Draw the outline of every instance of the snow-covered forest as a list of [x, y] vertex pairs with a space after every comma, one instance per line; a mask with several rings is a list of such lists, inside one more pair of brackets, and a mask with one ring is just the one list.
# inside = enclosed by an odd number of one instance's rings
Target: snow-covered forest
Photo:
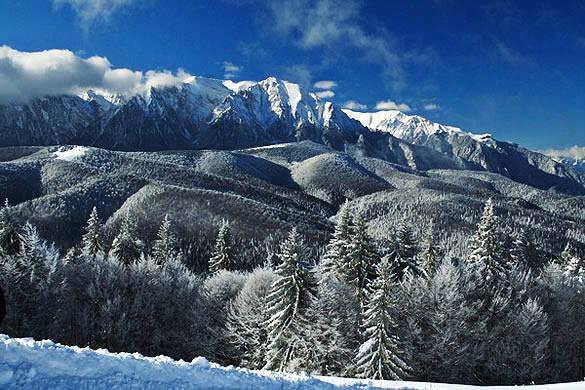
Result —
[[67, 251], [60, 251], [43, 239], [33, 225], [16, 226], [2, 210], [0, 214], [0, 284], [5, 287], [8, 313], [0, 331], [14, 337], [48, 338], [64, 344], [142, 353], [147, 356], [165, 355], [190, 361], [198, 355], [223, 365], [330, 376], [477, 384], [523, 384], [578, 381], [585, 379], [585, 255], [570, 239], [563, 252], [552, 258], [541, 251], [528, 230], [514, 237], [505, 236], [502, 224], [490, 198], [486, 203], [481, 220], [472, 239], [469, 258], [445, 257], [449, 249], [438, 246], [435, 237], [441, 226], [435, 226], [423, 235], [414, 235], [415, 228], [404, 223], [384, 240], [375, 240], [368, 235], [366, 218], [346, 203], [336, 217], [334, 233], [324, 247], [306, 241], [295, 228], [277, 245], [274, 241], [259, 244], [240, 240], [228, 221], [223, 222], [209, 256], [188, 255], [169, 218], [164, 218], [154, 242], [142, 242], [130, 211], [112, 241], [104, 238], [102, 222], [95, 208], [89, 217], [82, 242]]

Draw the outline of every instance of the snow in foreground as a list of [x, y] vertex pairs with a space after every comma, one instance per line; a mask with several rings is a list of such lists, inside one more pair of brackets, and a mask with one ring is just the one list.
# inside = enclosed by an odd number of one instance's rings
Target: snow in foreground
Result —
[[[349, 379], [315, 377], [304, 375], [282, 374], [260, 371], [252, 371], [230, 367], [226, 368], [209, 362], [203, 358], [197, 358], [190, 362], [176, 361], [164, 356], [149, 358], [139, 354], [119, 353], [110, 353], [105, 350], [92, 350], [88, 348], [68, 347], [48, 341], [35, 341], [31, 339], [17, 339], [0, 334], [0, 389], [45, 389], [49, 388], [70, 389], [122, 389], [126, 388], [143, 389], [305, 389], [313, 388], [324, 389], [344, 388], [349, 389], [426, 389], [430, 390], [451, 389], [472, 389], [476, 387], [455, 385], [408, 382], [378, 381], [372, 382]], [[585, 389], [585, 383], [579, 383], [530, 387], [535, 390], [554, 389]]]

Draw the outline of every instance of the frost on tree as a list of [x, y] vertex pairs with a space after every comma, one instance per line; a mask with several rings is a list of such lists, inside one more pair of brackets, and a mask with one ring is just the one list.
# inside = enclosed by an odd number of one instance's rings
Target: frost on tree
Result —
[[97, 211], [96, 207], [93, 207], [92, 211], [87, 222], [87, 225], [85, 229], [85, 233], [82, 238], [83, 252], [90, 256], [95, 256], [103, 252], [103, 247], [101, 235], [101, 231], [102, 227]]
[[19, 236], [9, 218], [7, 211], [8, 203], [7, 199], [5, 203], [0, 212], [0, 253], [5, 254], [11, 255], [17, 253], [20, 247], [20, 241]]
[[423, 272], [417, 261], [417, 253], [418, 249], [417, 244], [411, 229], [404, 223], [400, 227], [397, 235], [397, 239], [394, 245], [392, 252], [385, 256], [386, 260], [389, 264], [393, 275], [396, 280], [402, 281], [405, 275], [409, 274], [416, 275], [421, 275]]
[[433, 275], [440, 265], [440, 254], [435, 242], [435, 237], [434, 224], [432, 219], [430, 225], [424, 245], [422, 256], [423, 268], [426, 274], [430, 276]]
[[281, 264], [274, 270], [278, 278], [272, 285], [270, 294], [268, 298], [268, 303], [270, 318], [267, 323], [268, 334], [267, 362], [264, 368], [272, 370], [281, 371], [289, 369], [303, 359], [307, 354], [307, 347], [311, 347], [304, 338], [305, 331], [309, 326], [307, 312], [315, 300], [314, 291], [314, 283], [312, 274], [303, 263], [303, 243], [300, 235], [294, 227], [287, 239], [283, 244], [280, 255]]
[[378, 266], [378, 276], [372, 284], [368, 303], [364, 315], [363, 334], [364, 342], [359, 348], [356, 358], [357, 372], [359, 377], [373, 379], [388, 379], [399, 380], [406, 377], [410, 367], [399, 357], [398, 339], [392, 332], [396, 326], [391, 317], [390, 310], [392, 306], [391, 292], [393, 277], [391, 267], [387, 259], [383, 259]]
[[539, 252], [532, 240], [528, 231], [523, 228], [518, 237], [513, 241], [511, 250], [510, 251], [510, 257], [513, 264], [509, 264], [509, 268], [519, 264], [523, 265], [534, 271], [540, 269], [542, 265]]
[[352, 233], [352, 225], [348, 201], [342, 207], [338, 216], [333, 235], [326, 247], [326, 251], [321, 262], [321, 271], [324, 278], [335, 277], [344, 280], [348, 279], [347, 275], [350, 271], [350, 265], [351, 261], [349, 244]]
[[118, 234], [113, 241], [109, 254], [110, 255], [127, 264], [129, 264], [139, 259], [142, 253], [142, 242], [135, 237], [133, 222], [128, 212], [123, 220]]
[[476, 234], [474, 235], [472, 243], [472, 253], [469, 260], [479, 273], [481, 278], [488, 286], [505, 277], [506, 269], [500, 255], [500, 249], [498, 233], [497, 218], [494, 211], [493, 201], [490, 197], [485, 205]]
[[209, 261], [209, 271], [212, 273], [216, 273], [222, 270], [230, 270], [234, 267], [232, 243], [232, 236], [228, 221], [223, 221], [216, 238], [214, 249]]
[[355, 289], [359, 303], [363, 305], [365, 300], [364, 291], [369, 281], [373, 280], [375, 276], [375, 265], [379, 259], [377, 252], [371, 242], [371, 239], [367, 233], [367, 223], [365, 219], [362, 215], [356, 215], [352, 229], [352, 235], [348, 244], [349, 266], [345, 272], [346, 282]]
[[168, 215], [166, 215], [158, 231], [157, 238], [153, 244], [152, 255], [153, 259], [159, 264], [163, 264], [168, 260], [178, 258], [177, 245], [177, 239], [173, 230], [171, 221]]

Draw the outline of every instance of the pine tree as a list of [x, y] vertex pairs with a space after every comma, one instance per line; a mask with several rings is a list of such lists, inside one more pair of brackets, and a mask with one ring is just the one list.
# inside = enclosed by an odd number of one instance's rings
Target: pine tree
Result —
[[487, 284], [491, 284], [503, 278], [506, 272], [505, 268], [500, 257], [500, 248], [498, 242], [497, 219], [494, 210], [493, 202], [490, 197], [485, 205], [476, 234], [473, 239], [472, 246], [472, 253], [470, 257], [470, 261]]
[[439, 258], [440, 254], [436, 246], [435, 241], [434, 223], [431, 221], [430, 227], [427, 235], [422, 255], [423, 267], [427, 275], [433, 275], [441, 263]]
[[560, 258], [561, 264], [566, 265], [576, 256], [577, 251], [573, 242], [569, 239], [566, 244], [561, 254]]
[[232, 248], [232, 237], [228, 222], [224, 220], [218, 232], [213, 252], [209, 262], [209, 269], [211, 273], [216, 273], [222, 270], [230, 270], [234, 268], [234, 262]]
[[103, 252], [103, 247], [101, 233], [102, 228], [100, 220], [97, 212], [97, 208], [94, 206], [90, 215], [85, 229], [85, 233], [82, 238], [83, 250], [84, 253], [90, 256], [95, 256]]
[[295, 360], [299, 360], [306, 356], [309, 343], [305, 336], [305, 331], [309, 325], [307, 313], [315, 298], [313, 276], [303, 263], [303, 243], [300, 235], [294, 227], [287, 239], [283, 244], [279, 256], [281, 263], [275, 270], [278, 279], [272, 284], [271, 291], [268, 297], [268, 303], [270, 318], [266, 325], [268, 330], [267, 362], [264, 368], [272, 370], [283, 371], [290, 367]]
[[178, 257], [177, 246], [177, 239], [172, 229], [172, 224], [168, 215], [165, 216], [158, 231], [157, 238], [153, 245], [152, 256], [156, 263], [163, 264], [168, 259]]
[[129, 264], [139, 259], [142, 253], [142, 242], [138, 239], [134, 237], [134, 231], [133, 223], [128, 212], [121, 224], [120, 230], [113, 242], [110, 250], [109, 255], [114, 257], [126, 264]]
[[326, 247], [326, 251], [321, 262], [321, 271], [323, 278], [332, 277], [336, 277], [344, 280], [348, 279], [347, 274], [350, 270], [351, 259], [349, 246], [352, 233], [352, 224], [348, 201], [342, 206], [336, 222], [335, 229], [332, 237]]
[[397, 238], [398, 248], [402, 257], [407, 260], [414, 261], [418, 252], [418, 245], [411, 228], [404, 222], [400, 227], [397, 234]]
[[348, 248], [349, 262], [348, 267], [344, 275], [345, 282], [354, 287], [360, 305], [364, 305], [364, 291], [368, 282], [375, 278], [375, 265], [379, 259], [375, 249], [371, 243], [371, 239], [367, 233], [367, 226], [365, 218], [361, 215], [357, 215], [354, 220], [352, 228], [352, 234], [348, 244]]
[[407, 225], [403, 223], [400, 227], [398, 232], [396, 241], [391, 252], [385, 256], [386, 260], [390, 265], [394, 278], [398, 281], [402, 281], [406, 274], [421, 275], [423, 272], [416, 258], [418, 249], [417, 244], [411, 229]]
[[371, 379], [388, 379], [399, 380], [406, 377], [410, 367], [399, 357], [398, 338], [392, 334], [395, 324], [391, 317], [390, 310], [392, 306], [391, 292], [393, 275], [391, 266], [385, 257], [378, 266], [378, 278], [373, 282], [368, 302], [364, 316], [364, 342], [360, 347], [356, 357], [357, 365], [356, 369], [359, 377]]
[[8, 216], [7, 210], [8, 204], [7, 199], [4, 206], [0, 211], [0, 252], [6, 254], [11, 255], [15, 254], [19, 251], [20, 247], [20, 238]]
[[[513, 242], [509, 257], [510, 257], [513, 263], [518, 264], [522, 264], [528, 267], [532, 270], [538, 270], [542, 265], [539, 252], [535, 245], [533, 243], [527, 230], [523, 229], [518, 236]], [[511, 264], [508, 268], [510, 268], [515, 264]]]
[[585, 281], [585, 259], [575, 253], [572, 258], [568, 261], [566, 265], [564, 265], [564, 272], [566, 276], [575, 278], [582, 282]]

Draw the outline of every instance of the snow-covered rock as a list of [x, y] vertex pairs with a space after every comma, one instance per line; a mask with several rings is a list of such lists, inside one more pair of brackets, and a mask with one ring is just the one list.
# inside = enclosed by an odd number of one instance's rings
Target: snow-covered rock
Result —
[[[231, 367], [222, 367], [199, 357], [190, 362], [176, 361], [165, 356], [145, 357], [136, 353], [111, 353], [106, 350], [93, 350], [88, 348], [68, 347], [48, 341], [37, 341], [27, 338], [21, 339], [0, 335], [0, 388], [5, 389], [105, 389], [279, 389], [407, 389], [468, 390], [479, 388], [474, 386], [413, 382], [374, 381], [329, 377], [319, 377], [263, 371], [253, 371]], [[531, 386], [530, 390], [572, 390], [583, 389], [585, 382], [578, 383], [535, 386]], [[489, 387], [494, 390], [515, 388], [517, 387]]]

